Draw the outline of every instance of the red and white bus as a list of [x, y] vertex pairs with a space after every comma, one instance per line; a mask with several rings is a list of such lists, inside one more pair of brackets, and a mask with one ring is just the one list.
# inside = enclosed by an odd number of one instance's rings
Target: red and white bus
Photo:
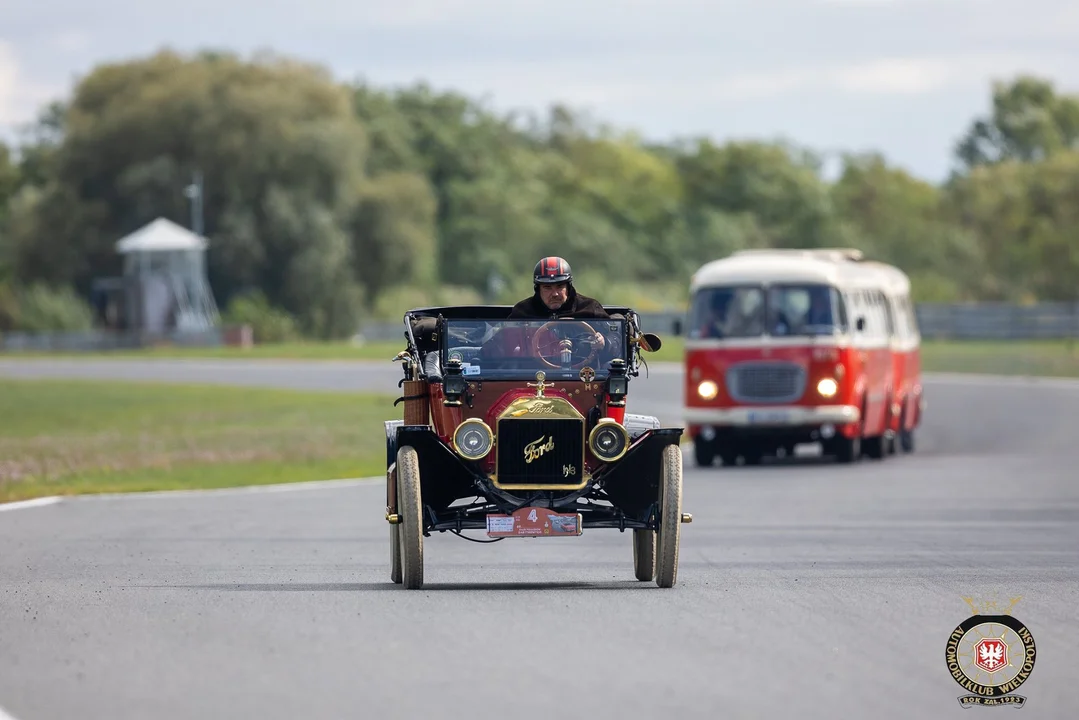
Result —
[[701, 266], [690, 280], [691, 304], [685, 333], [684, 415], [698, 465], [711, 465], [716, 457], [733, 466], [740, 455], [746, 464], [755, 464], [770, 453], [793, 454], [799, 444], [820, 443], [825, 454], [849, 463], [864, 454], [874, 458], [914, 449], [913, 434], [921, 422], [924, 402], [920, 373], [920, 337], [911, 299], [909, 277], [895, 266], [865, 260], [860, 251], [848, 249], [792, 250], [745, 250]]

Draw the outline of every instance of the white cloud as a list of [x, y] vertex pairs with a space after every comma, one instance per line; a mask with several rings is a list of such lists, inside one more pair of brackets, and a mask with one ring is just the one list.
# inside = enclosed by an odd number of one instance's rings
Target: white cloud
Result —
[[841, 90], [849, 92], [871, 94], [923, 94], [939, 90], [956, 81], [960, 76], [961, 68], [967, 64], [963, 60], [923, 58], [892, 58], [872, 62], [867, 64], [838, 69], [829, 74], [829, 83]]
[[418, 26], [429, 26], [440, 22], [457, 21], [470, 18], [481, 19], [488, 9], [485, 3], [478, 3], [473, 0], [397, 0], [397, 2], [383, 4], [379, 3], [363, 9], [362, 17], [365, 23], [375, 27], [390, 28], [414, 28]]
[[456, 63], [432, 69], [399, 67], [390, 82], [408, 83], [410, 77], [427, 77], [437, 86], [458, 89], [470, 94], [489, 94], [497, 106], [531, 106], [557, 100], [571, 105], [591, 107], [669, 103], [701, 104], [774, 100], [825, 93], [859, 96], [909, 97], [927, 95], [950, 89], [988, 89], [991, 79], [1009, 77], [1021, 71], [1052, 74], [1066, 59], [1050, 55], [1025, 57], [1002, 55], [887, 57], [856, 64], [789, 65], [768, 71], [746, 72], [716, 72], [714, 64], [693, 56], [649, 55], [637, 52], [590, 65], [568, 62]]
[[940, 5], [946, 3], [954, 4], [963, 2], [974, 3], [982, 2], [984, 0], [815, 0], [819, 4], [824, 5], [878, 7], [886, 7], [909, 6], [919, 4], [927, 4]]
[[772, 99], [804, 92], [835, 91], [853, 95], [902, 96], [925, 95], [953, 88], [988, 88], [991, 80], [1011, 77], [1022, 72], [1053, 74], [1068, 60], [1052, 55], [1024, 57], [1003, 55], [883, 58], [853, 65], [837, 65], [787, 67], [771, 72], [741, 74], [727, 77], [705, 86], [685, 87], [686, 94], [705, 90], [713, 99], [732, 100]]
[[76, 29], [69, 28], [55, 33], [48, 38], [47, 43], [50, 47], [58, 51], [66, 53], [72, 53], [82, 51], [87, 49], [91, 46], [92, 40], [91, 36], [86, 32]]
[[716, 136], [782, 134], [820, 146], [871, 145], [934, 175], [953, 140], [972, 116], [985, 111], [992, 81], [1025, 72], [1050, 77], [1066, 92], [1079, 85], [1079, 1], [1071, 0], [953, 0], [507, 0], [363, 0], [344, 4], [327, 0], [187, 0], [181, 16], [162, 5], [131, 0], [0, 2], [4, 7], [4, 55], [0, 57], [0, 124], [28, 121], [50, 99], [68, 97], [74, 75], [88, 73], [96, 63], [145, 55], [165, 45], [184, 51], [204, 47], [229, 48], [245, 54], [263, 47], [328, 66], [340, 79], [364, 79], [381, 86], [427, 81], [435, 87], [487, 98], [495, 108], [542, 108], [561, 101], [604, 121], [661, 138], [694, 132]]
[[11, 135], [17, 127], [32, 120], [43, 105], [60, 96], [60, 88], [26, 81], [16, 54], [9, 43], [0, 40], [0, 133]]

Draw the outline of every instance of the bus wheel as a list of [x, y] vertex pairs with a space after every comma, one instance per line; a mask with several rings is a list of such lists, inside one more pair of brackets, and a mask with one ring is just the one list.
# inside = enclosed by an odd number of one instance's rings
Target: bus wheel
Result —
[[756, 465], [760, 465], [763, 459], [764, 452], [758, 449], [757, 449], [752, 449], [741, 452], [745, 466]]
[[896, 443], [901, 450], [905, 453], [910, 453], [914, 451], [914, 440], [913, 429], [906, 429], [906, 410], [904, 410], [900, 420]]
[[715, 454], [714, 446], [709, 441], [705, 441], [697, 437], [694, 441], [694, 457], [696, 465], [702, 467], [709, 467], [713, 465]]
[[864, 445], [867, 456], [873, 459], [882, 459], [885, 455], [885, 437], [881, 434], [880, 436], [866, 437]]
[[837, 461], [844, 464], [853, 462], [859, 458], [861, 454], [861, 437], [847, 438], [838, 434], [832, 441], [832, 449], [836, 457]]

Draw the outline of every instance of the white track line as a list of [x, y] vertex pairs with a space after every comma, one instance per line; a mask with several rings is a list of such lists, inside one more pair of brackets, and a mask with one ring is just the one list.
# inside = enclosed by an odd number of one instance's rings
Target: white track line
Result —
[[[155, 498], [168, 497], [187, 497], [233, 495], [259, 493], [278, 493], [348, 487], [375, 484], [386, 481], [384, 476], [372, 476], [363, 478], [351, 478], [319, 481], [287, 482], [275, 484], [217, 488], [151, 491], [123, 493], [95, 493], [66, 496], [53, 496], [8, 503], [0, 503], [0, 512], [51, 505], [64, 501], [75, 501], [82, 502], [102, 500]], [[0, 720], [7, 720], [1, 713]]]
[[[57, 496], [50, 496], [27, 500], [0, 504], [0, 512], [27, 508], [44, 506], [58, 503], [64, 498]], [[2, 710], [0, 710], [0, 720], [6, 720]]]
[[13, 716], [7, 712], [0, 706], [0, 720], [18, 720]]
[[1079, 379], [1062, 377], [1048, 376], [1002, 375], [967, 373], [924, 373], [923, 380], [927, 382], [937, 382], [958, 385], [994, 385], [1031, 386], [1055, 389], [1079, 389]]
[[174, 497], [190, 497], [251, 494], [256, 493], [278, 493], [325, 489], [340, 488], [372, 484], [385, 480], [385, 476], [373, 476], [362, 478], [351, 478], [315, 481], [289, 482], [261, 485], [215, 488], [150, 491], [123, 493], [97, 493], [69, 496], [65, 499], [74, 501]]

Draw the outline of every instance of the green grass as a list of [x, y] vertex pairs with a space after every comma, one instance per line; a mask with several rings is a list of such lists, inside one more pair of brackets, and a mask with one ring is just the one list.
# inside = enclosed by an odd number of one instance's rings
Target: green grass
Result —
[[928, 341], [923, 344], [921, 353], [924, 372], [982, 373], [1004, 375], [1023, 375], [1047, 377], [1079, 377], [1079, 343], [1060, 340], [1048, 341], [985, 342], [981, 341]]
[[90, 359], [177, 358], [344, 360], [382, 360], [389, 361], [406, 346], [404, 338], [400, 340], [386, 341], [369, 341], [359, 345], [348, 342], [306, 342], [259, 344], [249, 348], [223, 346], [217, 347], [159, 346], [145, 348], [86, 352], [57, 351], [53, 352], [25, 351], [0, 352], [0, 358], [86, 358]]
[[384, 420], [399, 415], [392, 396], [303, 392], [227, 387], [86, 381], [0, 380], [0, 502], [67, 494], [226, 487], [379, 475], [385, 472]]
[[[391, 395], [321, 393], [218, 386], [175, 385], [69, 380], [0, 380], [0, 503], [49, 495], [224, 487], [378, 475], [385, 472], [383, 420], [400, 416]], [[1079, 377], [1079, 342], [931, 342], [923, 343], [923, 371]], [[362, 347], [314, 343], [302, 345], [262, 346], [251, 352], [232, 349], [184, 349], [174, 354], [161, 349], [124, 355], [247, 358], [355, 359], [357, 352], [370, 353], [365, 357], [389, 360], [402, 346], [398, 343], [372, 343]], [[682, 338], [667, 337], [660, 352], [645, 355], [650, 362], [681, 361]]]

